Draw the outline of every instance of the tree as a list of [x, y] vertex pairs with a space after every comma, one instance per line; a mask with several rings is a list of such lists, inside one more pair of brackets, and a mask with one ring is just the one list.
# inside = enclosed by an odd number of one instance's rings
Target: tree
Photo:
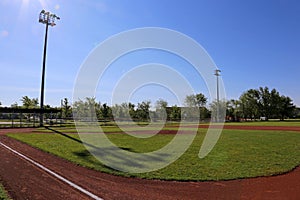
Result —
[[266, 117], [267, 120], [272, 117], [273, 118], [280, 118], [282, 121], [286, 117], [291, 117], [295, 108], [290, 97], [280, 96], [279, 92], [275, 88], [270, 91], [268, 87], [261, 87], [258, 89], [251, 89], [243, 93], [240, 98], [241, 109], [243, 114], [244, 118], [256, 119], [260, 117]]
[[71, 117], [72, 110], [71, 109], [71, 105], [70, 107], [69, 102], [67, 98], [64, 98], [63, 102], [62, 103], [62, 108], [63, 118], [66, 118], [64, 119]]
[[290, 97], [282, 96], [280, 98], [280, 109], [279, 107], [280, 120], [282, 120], [282, 121], [287, 117], [293, 117], [294, 112], [296, 108], [296, 106], [294, 106]]
[[111, 109], [112, 109], [113, 116], [115, 120], [125, 118], [125, 115], [126, 109], [122, 107], [122, 105], [115, 104]]
[[22, 106], [26, 108], [37, 108], [37, 107], [39, 103], [38, 104], [38, 100], [37, 98], [33, 98], [31, 99], [27, 96], [23, 96], [21, 100], [23, 105]]
[[132, 119], [137, 118], [136, 114], [135, 105], [129, 102], [128, 105], [129, 110], [129, 114]]
[[111, 110], [109, 106], [105, 103], [100, 107], [102, 108], [100, 108], [102, 115], [103, 119], [106, 120], [109, 118], [111, 111], [109, 110]]
[[[208, 113], [206, 108], [205, 110], [205, 106], [207, 102], [207, 98], [201, 93], [195, 95], [194, 94], [190, 95], [187, 95], [185, 99], [185, 103], [188, 108], [185, 108], [182, 110], [181, 111], [186, 118], [187, 116], [190, 120], [199, 119], [204, 119], [207, 115]], [[201, 112], [205, 111], [204, 112], [204, 113]], [[200, 116], [203, 115], [202, 117]]]
[[228, 101], [227, 102], [226, 107], [227, 105], [226, 115], [228, 119], [228, 120], [233, 121], [239, 121], [239, 118], [241, 118], [241, 101], [239, 100], [232, 99]]
[[[263, 116], [267, 118], [265, 119], [269, 119], [272, 113], [273, 109], [276, 105], [272, 103], [271, 93], [269, 92], [269, 88], [267, 87], [260, 87], [258, 91], [258, 96], [259, 94], [258, 100], [258, 104], [260, 111], [259, 109], [261, 116]], [[275, 95], [278, 95], [276, 90], [274, 88], [273, 91], [273, 98], [276, 98]]]
[[200, 108], [200, 119], [201, 121], [206, 120], [210, 118], [211, 118], [211, 113], [207, 108], [203, 106], [203, 107]]
[[[32, 98], [32, 99], [27, 96], [23, 96], [21, 100], [22, 102], [22, 107], [28, 109], [37, 108], [39, 103], [38, 104], [38, 99], [36, 98]], [[24, 114], [25, 118], [29, 119], [31, 118], [31, 114]]]
[[18, 107], [18, 103], [17, 102], [13, 102], [15, 103], [11, 104], [11, 108], [17, 108]]
[[205, 106], [206, 102], [207, 104], [207, 98], [203, 95], [205, 94], [200, 93], [195, 95], [194, 94], [190, 95], [187, 95], [185, 99], [185, 104], [189, 107], [196, 107], [201, 108], [199, 107]]
[[270, 100], [269, 105], [270, 113], [269, 111], [270, 116], [268, 117], [273, 118], [278, 118], [278, 117], [280, 114], [279, 110], [281, 109], [281, 102], [282, 100], [280, 95], [278, 91], [275, 90], [277, 89], [272, 89], [270, 93]]
[[170, 115], [169, 116], [170, 120], [174, 120], [177, 121], [181, 119], [181, 111], [180, 107], [179, 107], [176, 105], [175, 105], [171, 107]]
[[82, 116], [85, 114], [84, 104], [83, 100], [79, 99], [79, 100], [74, 102], [73, 105], [72, 109], [73, 111], [74, 116], [72, 116], [76, 118]]
[[245, 92], [241, 95], [239, 100], [240, 100], [242, 116], [243, 118], [247, 118], [254, 119], [259, 117], [259, 103], [258, 105], [259, 99], [259, 94], [258, 90], [251, 89]]
[[156, 114], [157, 114], [159, 119], [163, 120], [163, 121], [167, 119], [167, 113], [166, 109], [168, 105], [168, 102], [162, 99], [160, 99], [156, 101]]
[[293, 117], [296, 118], [300, 118], [300, 108], [299, 107], [295, 107], [295, 108], [293, 112]]
[[150, 107], [151, 101], [144, 101], [140, 103], [139, 102], [137, 107], [136, 114], [138, 119], [144, 121], [149, 121], [150, 119]]
[[224, 122], [226, 116], [226, 112], [227, 102], [226, 100], [223, 100], [219, 101], [214, 101], [210, 104], [211, 118], [212, 118], [211, 120], [215, 122]]
[[77, 118], [79, 118], [78, 117], [87, 121], [91, 121], [98, 120], [94, 118], [94, 112], [96, 115], [98, 119], [100, 114], [101, 114], [100, 109], [100, 103], [97, 103], [95, 97], [86, 97], [84, 101], [80, 99], [79, 100], [74, 102], [73, 104], [73, 108], [72, 108], [74, 112], [73, 112], [75, 116], [73, 117]]

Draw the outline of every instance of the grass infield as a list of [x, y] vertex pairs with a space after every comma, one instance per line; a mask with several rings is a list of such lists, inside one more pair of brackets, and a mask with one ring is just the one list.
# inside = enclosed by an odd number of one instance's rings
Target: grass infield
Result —
[[[165, 168], [153, 172], [138, 174], [130, 174], [114, 170], [102, 164], [90, 154], [80, 142], [78, 134], [68, 134], [64, 135], [58, 134], [9, 134], [9, 136], [34, 146], [44, 151], [48, 152], [86, 167], [113, 174], [125, 176], [131, 176], [150, 179], [177, 180], [188, 181], [227, 180], [233, 179], [274, 175], [283, 173], [291, 170], [300, 164], [300, 132], [276, 131], [228, 130], [223, 130], [222, 134], [218, 142], [209, 155], [202, 159], [197, 156], [207, 129], [199, 129], [197, 136], [187, 151], [176, 161]], [[146, 139], [136, 138], [120, 133], [118, 134], [107, 134], [110, 140], [114, 142], [117, 146], [136, 152], [147, 152], [159, 149], [170, 141], [175, 135], [160, 134]], [[67, 133], [75, 130], [71, 129], [58, 128], [57, 130]], [[116, 127], [111, 127], [112, 132], [116, 131]], [[111, 130], [107, 126], [106, 130]], [[44, 131], [49, 133], [49, 130]]]

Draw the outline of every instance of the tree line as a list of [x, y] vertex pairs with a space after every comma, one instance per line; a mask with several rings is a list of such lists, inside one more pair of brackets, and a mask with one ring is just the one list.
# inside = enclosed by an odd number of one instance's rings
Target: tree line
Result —
[[[169, 106], [167, 101], [163, 99], [158, 99], [152, 108], [151, 101], [143, 101], [136, 104], [130, 103], [123, 103], [110, 106], [106, 103], [97, 102], [95, 97], [86, 97], [85, 99], [76, 101], [71, 105], [68, 99], [64, 98], [61, 103], [62, 112], [57, 116], [60, 118], [72, 118], [78, 116], [84, 116], [87, 118], [92, 118], [91, 111], [94, 111], [98, 120], [111, 120], [115, 119], [122, 120], [127, 120], [132, 119], [138, 121], [163, 120], [169, 120], [171, 121], [182, 120], [182, 118], [206, 120], [209, 121], [214, 116], [212, 113], [216, 112], [220, 107], [226, 109], [226, 113], [222, 113], [221, 117], [229, 121], [254, 120], [262, 119], [267, 120], [273, 118], [283, 120], [287, 118], [291, 118], [300, 117], [300, 109], [296, 107], [290, 97], [282, 95], [275, 89], [269, 90], [268, 87], [261, 87], [257, 89], [250, 89], [244, 92], [238, 99], [222, 100], [218, 102], [214, 101], [207, 106], [207, 97], [202, 93], [187, 95], [185, 99], [184, 106], [173, 105]], [[38, 108], [39, 103], [37, 98], [30, 98], [24, 95], [21, 99], [22, 105], [20, 106], [16, 103], [12, 104], [11, 107], [32, 108]], [[44, 109], [51, 108], [51, 105], [46, 105]]]
[[299, 108], [296, 108], [291, 98], [287, 96], [282, 95], [275, 89], [269, 90], [269, 87], [261, 87], [257, 89], [250, 89], [243, 93], [237, 101], [233, 99], [226, 102], [227, 112], [227, 117], [231, 118], [233, 121], [237, 121], [240, 119], [258, 119], [262, 118], [265, 120], [272, 119], [270, 118], [283, 120], [286, 118], [292, 118], [299, 117]]

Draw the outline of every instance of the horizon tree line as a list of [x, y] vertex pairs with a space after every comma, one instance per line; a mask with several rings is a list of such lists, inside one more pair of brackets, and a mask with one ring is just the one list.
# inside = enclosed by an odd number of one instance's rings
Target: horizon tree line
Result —
[[[62, 111], [59, 117], [62, 118], [72, 118], [74, 113], [82, 116], [91, 117], [89, 113], [93, 110], [99, 120], [114, 120], [112, 119], [125, 120], [132, 119], [138, 121], [163, 120], [168, 120], [172, 121], [181, 120], [183, 117], [188, 116], [192, 119], [200, 119], [201, 121], [210, 119], [213, 113], [220, 107], [226, 108], [226, 114], [222, 113], [222, 117], [229, 121], [252, 120], [262, 119], [267, 120], [273, 118], [283, 120], [287, 118], [291, 118], [300, 117], [300, 108], [297, 108], [290, 97], [281, 94], [275, 89], [269, 90], [268, 87], [260, 87], [257, 89], [250, 89], [242, 93], [239, 99], [223, 100], [218, 102], [214, 101], [207, 106], [207, 97], [202, 93], [187, 95], [183, 107], [176, 105], [169, 106], [167, 101], [163, 99], [159, 99], [155, 102], [154, 109], [151, 109], [151, 101], [147, 100], [137, 103], [136, 105], [130, 102], [126, 103], [117, 104], [110, 106], [106, 103], [97, 102], [95, 97], [87, 97], [83, 100], [77, 100], [71, 105], [68, 99], [64, 98], [61, 103], [61, 107]], [[19, 108], [38, 108], [38, 98], [30, 98], [24, 95], [21, 99], [22, 105], [20, 106], [16, 103], [12, 104], [11, 107]], [[52, 107], [49, 105], [45, 105], [45, 109]], [[198, 114], [195, 114], [195, 110], [199, 110]]]

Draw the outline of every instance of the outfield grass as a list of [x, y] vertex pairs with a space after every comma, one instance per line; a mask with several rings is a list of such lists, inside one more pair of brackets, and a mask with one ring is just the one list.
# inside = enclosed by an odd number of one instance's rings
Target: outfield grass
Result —
[[[199, 129], [198, 133], [193, 143], [184, 155], [166, 168], [152, 172], [140, 174], [130, 174], [114, 170], [103, 165], [91, 155], [79, 141], [79, 136], [75, 134], [69, 134], [65, 135], [57, 134], [9, 134], [10, 137], [15, 138], [36, 147], [81, 165], [97, 170], [113, 174], [125, 176], [132, 176], [150, 179], [181, 180], [192, 180], [196, 181], [217, 180], [224, 180], [280, 174], [291, 170], [300, 164], [300, 133], [296, 132], [272, 131], [227, 130], [224, 130], [216, 146], [208, 156], [202, 159], [197, 158], [206, 130], [204, 129]], [[157, 135], [148, 139], [135, 138], [125, 134], [107, 134], [111, 141], [120, 147], [136, 152], [149, 152], [160, 148], [169, 142], [175, 136], [171, 135]]]
[[300, 120], [287, 120], [283, 121], [277, 120], [271, 120], [267, 121], [258, 121], [240, 122], [226, 122], [225, 125], [235, 125], [240, 126], [238, 125], [247, 126], [300, 126]]
[[8, 196], [5, 190], [1, 184], [0, 185], [0, 200], [11, 200]]
[[[72, 125], [65, 126], [49, 127], [51, 129], [53, 128], [57, 131], [65, 133], [77, 133], [77, 130], [74, 124]], [[123, 130], [117, 126], [112, 124], [110, 125], [102, 125], [101, 128], [103, 132], [108, 133], [119, 133], [123, 132]], [[162, 130], [178, 130], [178, 123], [167, 123], [163, 128]], [[90, 133], [99, 132], [99, 129], [92, 128], [86, 127], [82, 127], [78, 126], [81, 132], [88, 132]], [[137, 131], [136, 124], [132, 124], [126, 123], [128, 124], [122, 124], [126, 127], [126, 131]], [[143, 127], [143, 131], [150, 130], [157, 130], [158, 125], [159, 127], [162, 125], [158, 123], [151, 126]], [[38, 128], [34, 131], [37, 132], [49, 133], [54, 132], [48, 129], [47, 129], [43, 128]], [[182, 127], [182, 130], [195, 130], [195, 127], [190, 127], [186, 126], [188, 127]], [[193, 123], [188, 123], [188, 125], [197, 125], [199, 124]]]
[[[225, 125], [242, 126], [296, 126], [300, 127], [300, 121], [298, 120], [289, 120], [283, 121], [275, 120], [272, 120], [268, 121], [261, 121], [239, 122], [227, 122], [223, 124]], [[122, 131], [116, 124], [112, 122], [109, 122], [104, 125], [104, 123], [100, 123], [101, 125], [102, 131], [106, 132], [107, 133], [113, 133], [111, 132], [117, 133], [117, 132], [121, 133]], [[55, 130], [65, 133], [77, 133], [76, 129], [75, 124], [69, 124], [65, 126], [57, 126], [56, 125]], [[162, 130], [178, 130], [178, 126], [181, 124], [176, 122], [174, 123], [170, 122], [165, 125]], [[195, 127], [192, 125], [199, 125], [196, 123], [184, 123], [184, 127], [182, 127], [182, 130], [195, 130]], [[127, 131], [132, 131], [136, 130], [136, 126], [135, 126], [131, 123], [126, 122], [121, 125], [125, 125]], [[80, 130], [83, 132], [88, 132], [92, 133], [95, 132], [99, 132], [99, 129], [83, 128]], [[159, 126], [162, 124], [158, 123], [157, 123], [152, 126], [144, 127], [143, 130], [155, 130], [157, 129], [156, 125]], [[41, 132], [50, 133], [53, 131], [43, 128], [39, 128], [34, 131], [37, 132]], [[205, 123], [205, 125], [209, 125], [209, 123]], [[199, 124], [202, 125], [204, 124]]]

